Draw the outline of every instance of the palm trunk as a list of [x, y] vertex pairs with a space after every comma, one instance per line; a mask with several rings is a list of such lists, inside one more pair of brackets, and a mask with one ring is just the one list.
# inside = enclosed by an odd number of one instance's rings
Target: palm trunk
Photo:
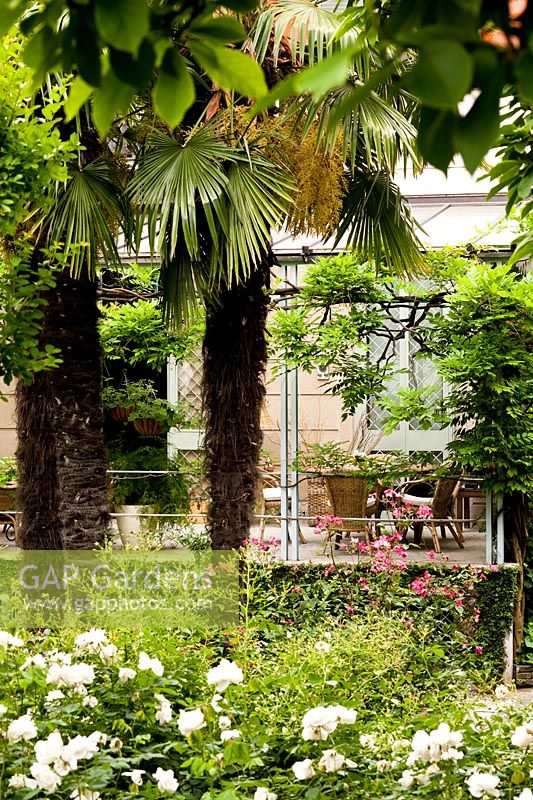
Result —
[[101, 363], [97, 329], [96, 285], [86, 277], [75, 279], [65, 271], [58, 276], [56, 288], [48, 293], [41, 340], [41, 344], [52, 344], [61, 350], [62, 364], [54, 370], [35, 377], [31, 385], [19, 387], [17, 401], [19, 444], [17, 453], [20, 472], [19, 507], [21, 511], [20, 544], [25, 549], [89, 549], [103, 541], [108, 528], [109, 508], [105, 467], [106, 462], [101, 403]]
[[203, 346], [203, 399], [206, 429], [204, 446], [206, 474], [210, 490], [210, 504], [208, 512], [208, 523], [213, 549], [237, 549], [248, 535], [253, 518], [256, 487], [258, 482], [258, 465], [262, 439], [260, 416], [265, 394], [264, 379], [267, 358], [266, 327], [268, 296], [265, 290], [269, 284], [269, 271], [274, 260], [270, 249], [248, 279], [241, 283], [223, 287], [217, 297], [217, 302], [211, 302], [207, 307], [205, 336]]

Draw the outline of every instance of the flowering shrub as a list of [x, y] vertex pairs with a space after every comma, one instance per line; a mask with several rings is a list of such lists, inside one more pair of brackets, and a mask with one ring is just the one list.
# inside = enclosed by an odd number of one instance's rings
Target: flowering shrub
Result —
[[[28, 639], [0, 632], [0, 659], [3, 678], [0, 699], [1, 796], [8, 798], [54, 797], [75, 800], [136, 797], [156, 798], [174, 795], [191, 800], [275, 800], [284, 798], [355, 797], [422, 797], [469, 798], [500, 797], [506, 800], [529, 800], [533, 779], [533, 715], [527, 708], [520, 710], [512, 693], [500, 686], [487, 704], [444, 701], [435, 683], [435, 704], [409, 703], [408, 665], [417, 668], [408, 630], [400, 624], [375, 618], [374, 629], [350, 623], [350, 629], [324, 627], [312, 634], [287, 631], [284, 641], [267, 651], [253, 635], [251, 623], [232, 633], [223, 648], [229, 657], [221, 655], [219, 641], [195, 643], [173, 634], [170, 641], [141, 632], [110, 635], [101, 629], [81, 633], [58, 650], [52, 635]], [[388, 655], [390, 671], [373, 701], [372, 683], [380, 680], [376, 652]], [[408, 684], [403, 701], [399, 700], [390, 675]], [[432, 676], [419, 667], [428, 686]]]

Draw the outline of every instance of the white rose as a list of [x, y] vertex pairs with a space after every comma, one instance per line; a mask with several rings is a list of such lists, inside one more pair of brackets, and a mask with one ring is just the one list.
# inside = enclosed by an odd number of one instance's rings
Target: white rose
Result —
[[168, 724], [172, 718], [172, 709], [170, 703], [167, 702], [159, 707], [155, 714], [156, 721], [162, 725]]
[[533, 792], [528, 788], [524, 788], [520, 794], [515, 796], [512, 800], [533, 800]]
[[304, 780], [312, 778], [315, 774], [315, 771], [312, 765], [312, 759], [304, 759], [306, 760], [296, 762], [292, 765], [292, 769], [296, 779], [299, 780]]
[[101, 660], [104, 664], [110, 664], [114, 662], [118, 659], [118, 649], [115, 644], [110, 643], [101, 647], [99, 652], [99, 656]]
[[64, 745], [61, 734], [57, 731], [53, 731], [46, 739], [38, 741], [34, 746], [35, 756], [38, 763], [48, 765], [55, 761], [61, 755]]
[[414, 782], [414, 778], [413, 773], [409, 770], [403, 770], [401, 778], [397, 781], [402, 787], [403, 789], [408, 790], [411, 788]]
[[20, 647], [24, 645], [24, 641], [17, 637], [4, 630], [0, 630], [0, 646], [6, 650], [8, 649]]
[[303, 739], [307, 741], [325, 741], [332, 732], [336, 729], [339, 719], [339, 715], [337, 707], [331, 706], [326, 707], [318, 706], [307, 711], [302, 720], [303, 729], [302, 734]]
[[344, 764], [346, 759], [343, 755], [338, 753], [335, 749], [329, 749], [324, 751], [318, 763], [318, 767], [319, 769], [329, 773], [337, 772]]
[[255, 792], [254, 796], [254, 800], [277, 800], [277, 794], [273, 792], [269, 791], [268, 787], [258, 787]]
[[[94, 736], [88, 736], [78, 735], [68, 740], [62, 751], [61, 758], [64, 762], [72, 764], [80, 760], [91, 758], [98, 750], [98, 743]], [[75, 765], [71, 768], [75, 769]]]
[[132, 679], [136, 677], [137, 673], [135, 670], [128, 668], [120, 668], [118, 671], [118, 678], [119, 682], [123, 684]]
[[515, 746], [521, 748], [526, 748], [533, 744], [533, 722], [527, 723], [518, 727], [514, 732], [511, 739], [511, 743]]
[[161, 661], [157, 658], [152, 658], [146, 653], [143, 651], [139, 654], [138, 669], [141, 671], [152, 671], [156, 677], [162, 677], [164, 673], [164, 667]]
[[225, 730], [231, 727], [232, 722], [230, 718], [230, 717], [223, 715], [218, 718], [218, 723], [219, 727], [221, 730]]
[[96, 677], [92, 666], [82, 663], [72, 664], [72, 665], [53, 662], [49, 669], [46, 678], [46, 683], [61, 686], [72, 687], [92, 683]]
[[94, 653], [99, 652], [100, 648], [108, 643], [106, 631], [102, 629], [94, 629], [94, 628], [86, 632], [79, 634], [74, 641], [76, 651], [77, 655], [83, 652]]
[[230, 684], [239, 684], [243, 682], [243, 673], [240, 667], [234, 663], [226, 659], [222, 659], [218, 665], [210, 669], [207, 674], [207, 681], [208, 685], [214, 684], [218, 693], [225, 691]]
[[57, 774], [47, 765], [35, 763], [30, 767], [31, 775], [35, 780], [38, 787], [49, 792], [56, 790], [61, 783], [61, 777]]
[[235, 729], [229, 730], [223, 730], [220, 735], [221, 741], [225, 742], [226, 741], [237, 739], [241, 736], [241, 732]]
[[376, 736], [372, 734], [361, 734], [359, 737], [359, 742], [362, 747], [367, 748], [371, 750], [376, 750]]
[[52, 691], [48, 693], [44, 699], [44, 703], [55, 703], [59, 700], [62, 700], [65, 696], [61, 689], [52, 689]]
[[331, 706], [332, 713], [335, 713], [337, 720], [339, 724], [354, 724], [356, 720], [357, 716], [357, 710], [347, 708], [341, 705], [337, 705], [335, 706]]
[[46, 668], [46, 660], [42, 654], [38, 654], [30, 657], [29, 656], [20, 668], [20, 671], [23, 671], [32, 667], [35, 666], [42, 669]]
[[189, 711], [181, 710], [178, 720], [178, 727], [182, 735], [187, 736], [194, 732], [206, 726], [205, 718], [203, 713], [200, 708]]
[[324, 641], [319, 641], [315, 643], [314, 648], [318, 653], [322, 654], [326, 654], [330, 652], [331, 646], [328, 642]]
[[8, 785], [13, 788], [18, 789], [26, 788], [31, 789], [37, 788], [37, 782], [33, 779], [26, 776], [20, 773], [16, 773], [9, 780]]
[[30, 712], [27, 713], [12, 721], [7, 730], [7, 738], [9, 741], [16, 742], [23, 740], [31, 740], [37, 736], [37, 729]]
[[95, 791], [90, 790], [88, 786], [82, 786], [82, 787], [74, 789], [70, 795], [73, 800], [96, 800], [100, 797], [100, 793]]
[[126, 777], [130, 777], [132, 783], [137, 786], [141, 786], [143, 783], [143, 775], [145, 774], [145, 770], [135, 769], [131, 771], [126, 771], [121, 774]]
[[0, 704], [0, 716], [2, 716], [6, 714], [8, 710], [7, 706]]
[[109, 748], [113, 753], [119, 752], [122, 748], [123, 744], [122, 740], [118, 737], [115, 737], [110, 740], [109, 744]]
[[160, 766], [153, 775], [153, 777], [157, 783], [158, 790], [162, 792], [166, 791], [173, 793], [177, 791], [179, 784], [174, 775], [173, 770], [163, 770]]
[[476, 798], [480, 798], [486, 795], [497, 797], [501, 794], [497, 788], [500, 782], [500, 778], [493, 774], [474, 771], [466, 781], [469, 790], [471, 795]]
[[82, 705], [83, 707], [87, 707], [94, 708], [98, 705], [98, 699], [94, 696], [88, 695], [83, 698]]
[[221, 713], [222, 709], [221, 705], [220, 704], [222, 700], [223, 702], [223, 696], [219, 694], [214, 694], [210, 704], [213, 709], [216, 713]]

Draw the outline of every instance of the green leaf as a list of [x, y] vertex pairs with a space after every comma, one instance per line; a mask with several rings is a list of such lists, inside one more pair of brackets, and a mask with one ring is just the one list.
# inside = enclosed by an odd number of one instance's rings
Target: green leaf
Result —
[[116, 75], [122, 82], [137, 88], [144, 88], [152, 78], [155, 62], [155, 52], [151, 43], [148, 39], [144, 39], [139, 49], [137, 57], [135, 57], [130, 53], [112, 48], [110, 50], [110, 60], [112, 68]]
[[473, 59], [460, 43], [450, 40], [434, 40], [429, 48], [422, 48], [416, 65], [407, 75], [405, 81], [410, 90], [426, 105], [432, 108], [446, 109], [455, 108], [457, 104], [464, 96], [470, 88], [473, 75]]
[[454, 154], [453, 139], [453, 133], [457, 117], [452, 111], [437, 111], [433, 109], [422, 107], [418, 129], [418, 143], [421, 154], [427, 162], [446, 172]]
[[260, 98], [267, 92], [267, 88], [264, 74], [261, 68], [252, 58], [240, 51], [227, 48], [212, 47], [204, 43], [194, 41], [190, 46], [191, 52], [200, 65], [220, 88], [228, 91], [233, 90], [244, 96], [252, 98]]
[[462, 155], [465, 165], [469, 172], [473, 173], [487, 152], [496, 142], [498, 134], [500, 121], [499, 107], [500, 95], [503, 83], [495, 79], [481, 93], [466, 116], [458, 119], [455, 127], [454, 144], [458, 151]]
[[150, 9], [144, 0], [105, 0], [95, 0], [95, 22], [98, 32], [106, 42], [117, 49], [136, 54], [143, 40], [148, 34], [150, 30]]
[[527, 199], [531, 195], [533, 187], [533, 169], [522, 178], [518, 185], [517, 190], [518, 196], [522, 199]]
[[189, 29], [192, 35], [196, 35], [203, 40], [208, 39], [215, 40], [211, 42], [214, 46], [221, 46], [229, 43], [242, 42], [246, 37], [246, 31], [240, 22], [233, 17], [225, 16], [220, 16], [215, 18], [203, 16], [196, 19], [191, 25]]
[[21, 14], [23, 9], [19, 7], [12, 8], [10, 3], [3, 1], [0, 6], [0, 36], [2, 36], [9, 31], [9, 30], [15, 23]]
[[317, 97], [325, 94], [332, 89], [345, 84], [352, 61], [353, 49], [339, 51], [321, 62], [298, 74], [294, 82], [297, 92], [301, 93], [308, 92]]
[[518, 80], [518, 87], [519, 93], [524, 100], [529, 103], [533, 103], [533, 54], [529, 51], [524, 51], [518, 59], [514, 70]]
[[95, 87], [100, 85], [102, 75], [101, 54], [97, 35], [95, 31], [87, 26], [84, 27], [83, 20], [80, 20], [76, 32], [76, 47], [75, 56], [79, 74], [88, 84]]
[[104, 78], [101, 87], [95, 90], [93, 97], [92, 110], [93, 108], [93, 119], [99, 136], [103, 138], [109, 129], [115, 115], [120, 112], [126, 112], [133, 97], [135, 92], [134, 88], [125, 84], [119, 80], [113, 72], [109, 71]]
[[77, 113], [83, 105], [89, 98], [95, 89], [88, 84], [78, 75], [73, 81], [70, 87], [69, 94], [64, 106], [66, 121], [71, 120]]
[[165, 55], [162, 66], [153, 93], [153, 99], [156, 112], [174, 129], [181, 121], [185, 113], [195, 100], [195, 89], [193, 80], [189, 72], [184, 58], [175, 50], [169, 50]]
[[36, 72], [39, 77], [45, 75], [50, 69], [56, 65], [59, 55], [59, 38], [50, 27], [45, 26], [35, 34], [29, 40], [22, 54], [23, 61]]

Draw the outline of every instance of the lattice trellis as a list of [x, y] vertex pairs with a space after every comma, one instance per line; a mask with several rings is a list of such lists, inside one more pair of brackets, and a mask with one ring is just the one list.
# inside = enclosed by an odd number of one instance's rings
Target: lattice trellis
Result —
[[195, 414], [200, 415], [202, 406], [201, 394], [202, 366], [200, 352], [196, 360], [181, 362], [177, 366], [177, 402], [188, 408]]

